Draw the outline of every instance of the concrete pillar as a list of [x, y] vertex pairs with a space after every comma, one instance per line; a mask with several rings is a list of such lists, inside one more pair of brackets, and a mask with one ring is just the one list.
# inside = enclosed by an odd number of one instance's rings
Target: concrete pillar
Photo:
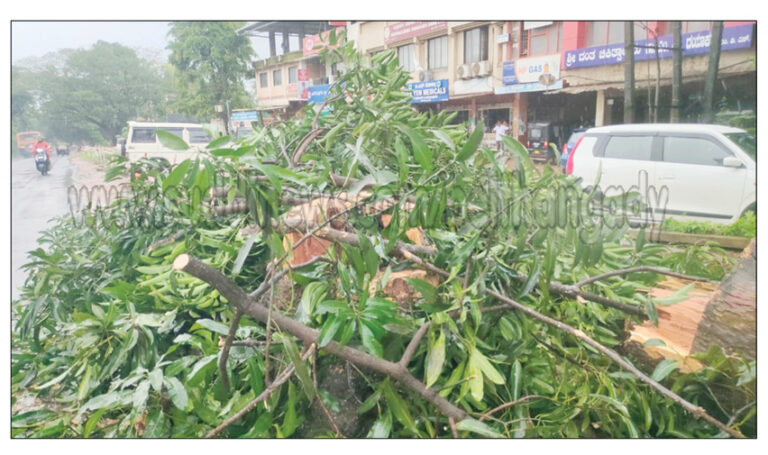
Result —
[[276, 56], [276, 45], [275, 32], [271, 31], [269, 33], [269, 47], [270, 57], [272, 57]]
[[605, 90], [600, 90], [596, 92], [596, 105], [594, 127], [605, 126], [605, 108], [606, 104], [605, 97]]
[[513, 137], [517, 138], [520, 142], [525, 143], [526, 133], [525, 129], [527, 126], [527, 94], [523, 93], [514, 94], [513, 106], [513, 114], [512, 133]]

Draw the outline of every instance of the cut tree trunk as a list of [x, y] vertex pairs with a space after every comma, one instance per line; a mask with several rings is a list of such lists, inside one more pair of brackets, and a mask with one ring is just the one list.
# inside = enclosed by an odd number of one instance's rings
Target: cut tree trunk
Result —
[[[701, 363], [689, 356], [693, 354], [705, 352], [714, 346], [722, 347], [727, 353], [738, 353], [750, 360], [756, 360], [756, 244], [754, 239], [743, 252], [739, 262], [716, 287], [711, 283], [696, 282], [685, 300], [675, 304], [659, 308], [659, 322], [657, 327], [648, 321], [641, 325], [634, 325], [629, 328], [629, 336], [624, 347], [646, 363], [652, 365], [663, 359], [675, 359], [683, 372], [695, 371], [703, 367]], [[669, 278], [647, 291], [651, 297], [664, 298], [692, 282], [676, 278]], [[661, 340], [665, 344], [654, 343], [644, 344], [653, 339]]]

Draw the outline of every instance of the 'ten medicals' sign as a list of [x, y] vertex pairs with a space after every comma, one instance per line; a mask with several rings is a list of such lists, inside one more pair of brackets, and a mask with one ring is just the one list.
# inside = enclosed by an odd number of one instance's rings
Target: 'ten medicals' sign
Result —
[[436, 80], [410, 83], [407, 87], [411, 90], [412, 98], [411, 103], [428, 103], [446, 101], [449, 99], [449, 83], [448, 79], [442, 79], [440, 80]]

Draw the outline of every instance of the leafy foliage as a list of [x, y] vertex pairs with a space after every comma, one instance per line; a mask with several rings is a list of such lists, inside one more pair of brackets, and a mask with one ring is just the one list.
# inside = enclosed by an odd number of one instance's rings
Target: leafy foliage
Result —
[[[282, 310], [319, 331], [321, 347], [333, 340], [397, 362], [415, 331], [427, 320], [431, 326], [407, 368], [444, 397], [478, 418], [503, 404], [518, 401], [477, 421], [460, 421], [456, 430], [464, 437], [715, 437], [717, 432], [571, 336], [518, 313], [481, 311], [494, 304], [483, 291], [497, 288], [535, 309], [575, 327], [607, 346], [619, 348], [628, 316], [614, 309], [551, 295], [550, 282], [574, 283], [599, 273], [639, 264], [663, 266], [671, 251], [666, 247], [629, 241], [618, 216], [598, 210], [573, 178], [533, 167], [522, 147], [510, 138], [502, 154], [479, 146], [478, 133], [450, 124], [451, 113], [419, 114], [412, 110], [404, 85], [409, 77], [398, 65], [393, 52], [377, 54], [367, 61], [346, 44], [322, 54], [330, 61], [343, 61], [345, 70], [331, 91], [327, 114], [317, 116], [311, 105], [296, 118], [237, 141], [222, 137], [210, 145], [210, 158], [183, 162], [171, 170], [144, 161], [129, 197], [78, 218], [65, 217], [42, 237], [21, 300], [14, 305], [18, 321], [13, 339], [12, 390], [14, 398], [28, 395], [58, 404], [56, 410], [34, 409], [12, 415], [14, 437], [202, 437], [265, 390], [265, 374], [274, 377], [283, 365], [295, 364], [298, 374], [261, 404], [222, 432], [229, 438], [321, 436], [308, 430], [313, 400], [319, 399], [333, 411], [344, 404], [321, 384], [316, 389], [292, 339], [277, 335], [269, 352], [260, 344], [234, 345], [225, 366], [231, 385], [227, 393], [217, 369], [221, 338], [226, 335], [234, 312], [209, 285], [170, 268], [178, 254], [189, 253], [231, 277], [244, 289], [254, 290], [264, 279], [268, 262], [284, 256], [282, 239], [271, 229], [271, 221], [291, 208], [281, 198], [282, 194], [331, 194], [330, 173], [358, 179], [348, 192], [355, 195], [371, 182], [369, 203], [395, 199], [390, 225], [383, 229], [365, 210], [350, 210], [346, 223], [358, 234], [359, 246], [330, 249], [331, 263], [321, 262], [289, 276], [298, 287], [293, 307]], [[652, 373], [673, 390], [749, 435], [755, 435], [755, 367], [741, 358], [716, 351], [697, 356], [706, 368], [686, 375], [666, 364]], [[387, 378], [360, 372], [365, 397], [355, 411], [370, 421], [347, 436], [392, 437], [451, 437], [448, 423], [431, 406]], [[433, 262], [453, 275], [436, 286], [426, 281], [410, 280], [421, 296], [408, 310], [396, 305], [371, 283], [382, 269], [385, 276], [409, 265], [389, 255], [395, 240], [407, 241], [406, 230], [419, 226], [438, 253]], [[632, 305], [647, 305], [638, 289], [652, 285], [658, 276], [645, 273], [593, 284], [594, 291]], [[214, 217], [205, 196], [212, 187], [230, 187], [226, 200], [244, 197], [249, 212]], [[300, 161], [313, 166], [291, 167], [288, 159], [315, 125], [325, 133], [309, 144]], [[235, 338], [264, 339], [265, 329], [244, 316]], [[320, 355], [320, 371], [337, 364], [334, 356]], [[134, 174], [137, 166], [118, 160], [116, 169]], [[240, 228], [256, 223], [259, 232], [244, 236]]]
[[755, 212], [751, 211], [747, 211], [743, 216], [738, 219], [735, 223], [728, 225], [709, 222], [697, 221], [683, 222], [671, 218], [665, 219], [661, 229], [666, 231], [681, 232], [699, 234], [708, 234], [754, 238], [757, 230], [757, 218]]
[[247, 36], [237, 34], [236, 30], [245, 24], [238, 22], [172, 22], [169, 33], [170, 41], [168, 48], [171, 52], [169, 61], [175, 69], [175, 86], [178, 92], [177, 107], [179, 111], [200, 118], [211, 118], [214, 114], [214, 106], [231, 100], [233, 108], [248, 107], [248, 97], [243, 87], [243, 80], [250, 78], [250, 62], [253, 51]]

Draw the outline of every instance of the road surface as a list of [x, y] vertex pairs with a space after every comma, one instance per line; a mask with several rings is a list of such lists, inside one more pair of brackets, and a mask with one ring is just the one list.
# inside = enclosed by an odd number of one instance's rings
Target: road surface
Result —
[[28, 261], [27, 252], [38, 248], [37, 241], [42, 231], [51, 226], [49, 219], [68, 213], [67, 189], [71, 184], [75, 169], [68, 156], [52, 156], [52, 168], [46, 177], [37, 172], [32, 158], [12, 160], [12, 207], [11, 233], [12, 237], [12, 301], [20, 296], [18, 288], [24, 284], [27, 275], [19, 268]]

